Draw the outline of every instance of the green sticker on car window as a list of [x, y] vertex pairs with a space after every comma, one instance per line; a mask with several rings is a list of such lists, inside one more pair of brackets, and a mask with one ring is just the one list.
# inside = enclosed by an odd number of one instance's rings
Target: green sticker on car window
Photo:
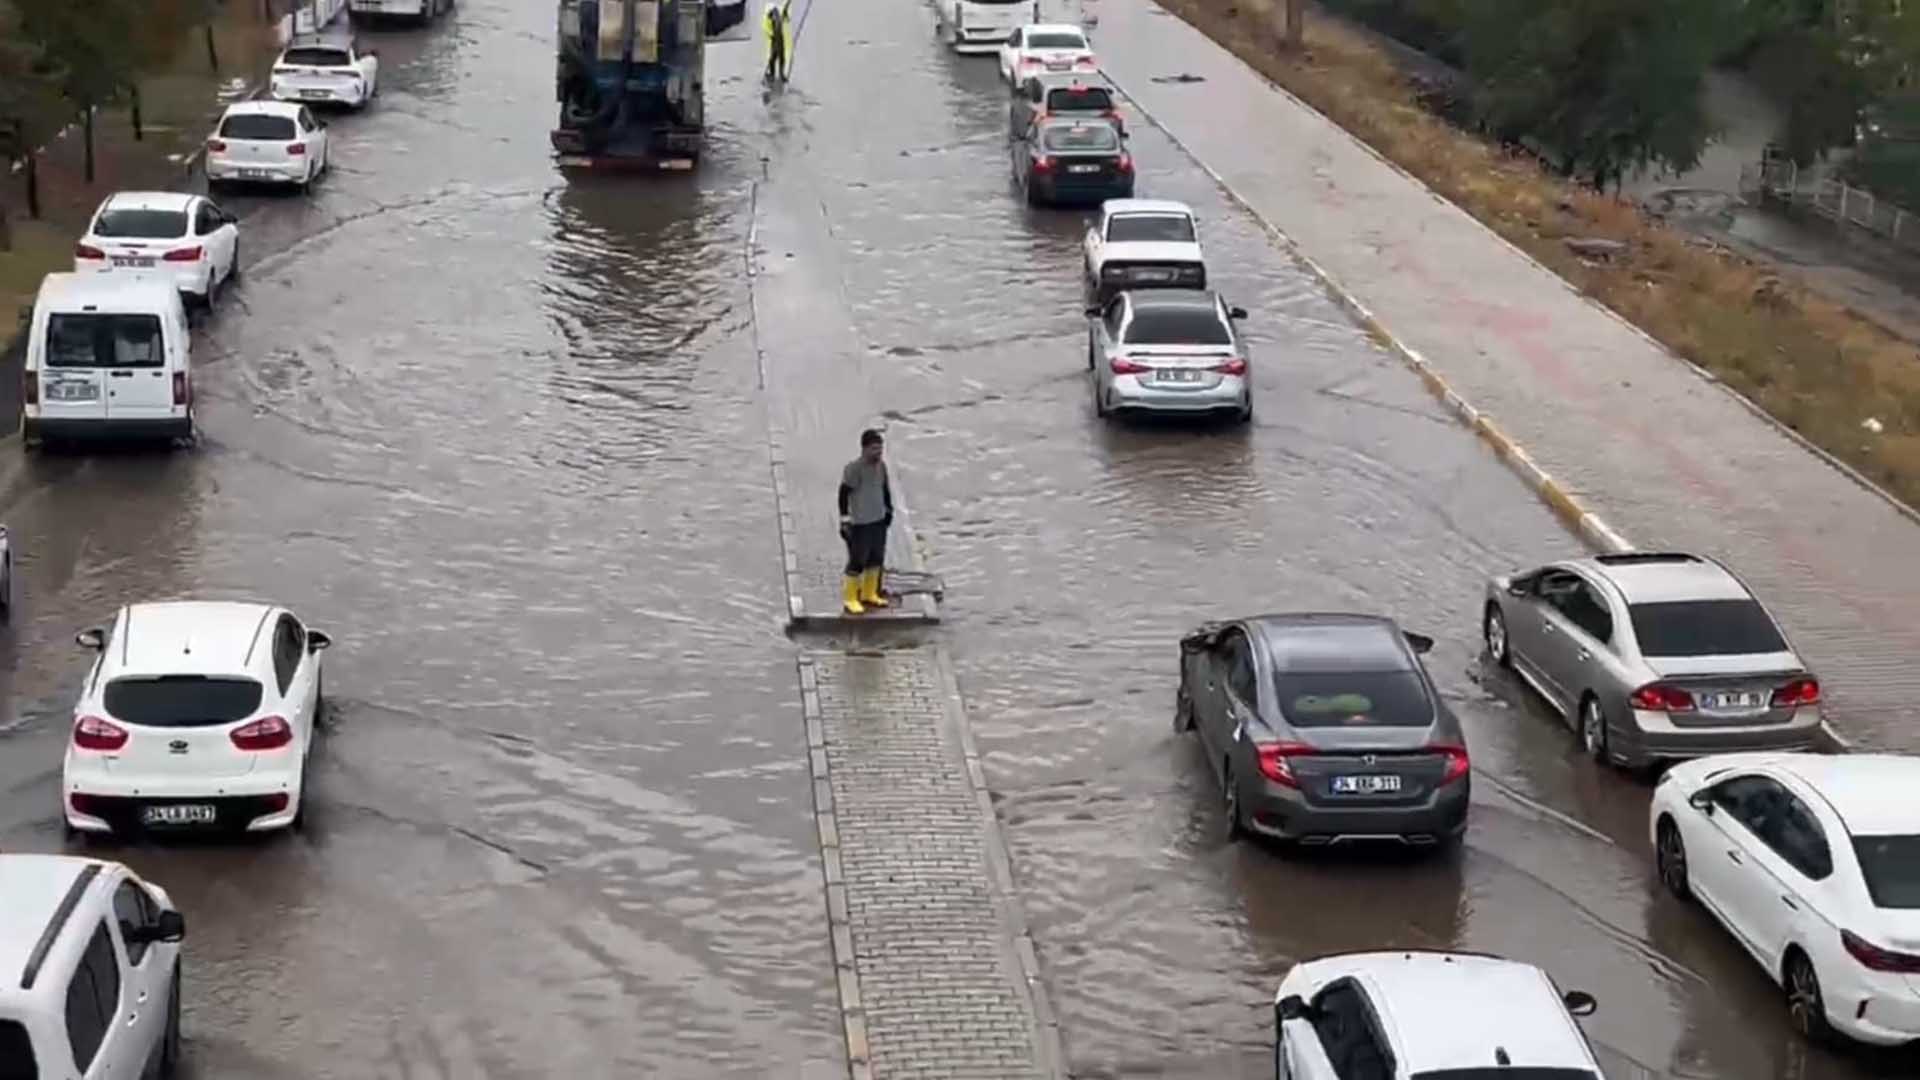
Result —
[[1333, 695], [1303, 695], [1294, 700], [1294, 710], [1300, 714], [1319, 715], [1339, 713], [1352, 715], [1369, 713], [1372, 709], [1372, 700], [1363, 694], [1348, 693]]

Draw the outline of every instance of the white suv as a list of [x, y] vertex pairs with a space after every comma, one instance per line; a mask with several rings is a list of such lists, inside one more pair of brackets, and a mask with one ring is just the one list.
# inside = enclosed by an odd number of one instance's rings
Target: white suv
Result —
[[120, 864], [64, 856], [11, 854], [0, 859], [0, 1007], [0, 1077], [96, 1080], [175, 1075], [181, 1057], [179, 945], [185, 933], [184, 921], [162, 889], [143, 881]]
[[76, 640], [99, 654], [77, 703], [63, 771], [64, 813], [68, 828], [83, 833], [175, 828], [262, 831], [287, 827], [299, 820], [305, 767], [322, 701], [321, 654], [332, 642], [326, 634], [308, 629], [288, 610], [258, 603], [174, 601], [122, 607], [110, 628], [82, 631]]
[[1283, 980], [1276, 997], [1276, 1080], [1388, 1080], [1516, 1076], [1537, 1080], [1601, 1080], [1600, 1069], [1574, 1016], [1591, 1014], [1597, 1003], [1581, 990], [1561, 994], [1540, 968], [1483, 954], [1456, 952], [1375, 952], [1332, 956], [1296, 965]]

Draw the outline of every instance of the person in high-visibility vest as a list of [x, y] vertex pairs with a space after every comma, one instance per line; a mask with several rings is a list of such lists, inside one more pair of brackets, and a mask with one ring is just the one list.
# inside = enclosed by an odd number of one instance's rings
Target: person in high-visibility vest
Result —
[[791, 44], [788, 6], [783, 3], [769, 2], [763, 19], [763, 27], [767, 37], [768, 57], [765, 78], [770, 82], [776, 79], [784, 83], [787, 77]]

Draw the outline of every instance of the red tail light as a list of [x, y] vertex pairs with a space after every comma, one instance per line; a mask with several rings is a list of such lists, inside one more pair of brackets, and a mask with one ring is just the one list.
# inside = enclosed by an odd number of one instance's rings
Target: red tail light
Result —
[[1110, 370], [1116, 375], [1137, 374], [1143, 374], [1151, 370], [1149, 366], [1135, 362], [1123, 356], [1112, 356], [1109, 361]]
[[69, 804], [75, 813], [96, 817], [100, 816], [103, 805], [102, 801], [96, 796], [76, 792], [69, 795]]
[[1469, 774], [1471, 766], [1469, 754], [1464, 746], [1447, 744], [1430, 747], [1430, 751], [1444, 754], [1447, 758], [1445, 771], [1441, 781], [1443, 786], [1464, 778]]
[[1300, 785], [1291, 768], [1290, 759], [1315, 753], [1313, 748], [1304, 744], [1281, 742], [1260, 745], [1257, 749], [1258, 766], [1261, 773], [1269, 780], [1284, 786], [1298, 789]]
[[1772, 706], [1776, 708], [1805, 706], [1818, 704], [1821, 700], [1820, 687], [1817, 679], [1809, 677], [1794, 680], [1775, 690], [1772, 696]]
[[1130, 154], [1122, 153], [1119, 158], [1117, 166], [1120, 172], [1132, 172], [1134, 164]]
[[1246, 360], [1236, 357], [1224, 361], [1214, 367], [1214, 371], [1222, 374], [1235, 376], [1244, 375], [1247, 369]]
[[217, 139], [209, 139], [206, 144], [208, 151], [212, 153], [224, 153], [227, 149], [227, 145], [223, 140]]
[[286, 151], [288, 156], [298, 157], [306, 155], [306, 146], [301, 143], [292, 143], [287, 146]]
[[261, 796], [260, 807], [263, 814], [272, 814], [282, 812], [289, 806], [290, 800], [288, 794], [281, 792]]
[[74, 252], [75, 257], [82, 259], [106, 259], [106, 254], [102, 249], [86, 243], [77, 243]]
[[1692, 694], [1683, 689], [1665, 684], [1655, 683], [1640, 688], [1632, 694], [1630, 700], [1633, 707], [1638, 710], [1675, 712], [1691, 712], [1696, 708]]
[[1051, 170], [1053, 166], [1053, 162], [1051, 158], [1044, 156], [1036, 156], [1033, 160], [1033, 167], [1035, 172], [1047, 172]]
[[73, 744], [82, 749], [98, 751], [113, 751], [122, 748], [128, 740], [129, 734], [125, 729], [102, 718], [94, 716], [83, 716], [75, 724], [72, 737]]
[[287, 746], [292, 740], [292, 729], [282, 717], [269, 716], [240, 727], [230, 733], [230, 739], [236, 748], [245, 751], [267, 751]]
[[1095, 67], [1095, 62], [1092, 56], [1081, 56], [1076, 58], [1075, 65], [1079, 67], [1090, 68]]
[[1912, 974], [1920, 974], [1920, 955], [1885, 949], [1872, 944], [1852, 932], [1843, 930], [1841, 934], [1841, 941], [1847, 952], [1864, 967], [1877, 972]]
[[163, 254], [163, 261], [178, 262], [193, 262], [201, 259], [204, 247], [197, 245], [191, 247], [173, 250]]
[[176, 408], [190, 404], [190, 385], [186, 372], [175, 371], [172, 376], [172, 403]]
[[39, 405], [39, 375], [37, 371], [30, 370], [23, 373], [23, 400], [26, 405]]

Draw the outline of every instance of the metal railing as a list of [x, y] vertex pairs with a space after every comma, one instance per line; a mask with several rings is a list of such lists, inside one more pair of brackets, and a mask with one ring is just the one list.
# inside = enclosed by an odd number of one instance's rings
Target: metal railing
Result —
[[1774, 159], [1742, 167], [1740, 189], [1742, 197], [1777, 201], [1802, 208], [1834, 222], [1838, 226], [1860, 228], [1908, 249], [1920, 250], [1920, 221], [1916, 215], [1867, 191], [1813, 169], [1802, 169], [1790, 160]]

